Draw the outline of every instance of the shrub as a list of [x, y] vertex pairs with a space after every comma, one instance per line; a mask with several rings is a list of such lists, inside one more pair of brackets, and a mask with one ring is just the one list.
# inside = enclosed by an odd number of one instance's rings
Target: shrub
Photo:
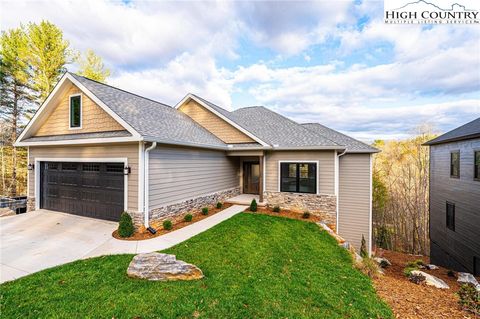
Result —
[[302, 218], [305, 219], [311, 218], [310, 217], [310, 212], [306, 211], [302, 214]]
[[277, 204], [276, 206], [274, 206], [272, 210], [273, 210], [273, 212], [279, 213], [280, 212], [280, 208]]
[[368, 252], [366, 246], [366, 241], [363, 234], [362, 233], [362, 237], [360, 251], [360, 255], [363, 259], [364, 258], [368, 257]]
[[457, 293], [459, 300], [459, 304], [466, 310], [470, 311], [476, 315], [480, 315], [480, 292], [478, 292], [473, 284], [463, 284]]
[[208, 207], [203, 207], [202, 210], [201, 209], [203, 215], [208, 215], [209, 211]]
[[368, 257], [364, 257], [363, 260], [355, 264], [356, 268], [366, 275], [371, 278], [375, 278], [379, 275], [380, 271], [380, 269], [378, 265], [372, 258]]
[[216, 204], [216, 208], [218, 209], [222, 208], [223, 204], [224, 203], [218, 202]]
[[188, 214], [184, 216], [184, 221], [187, 222], [191, 222], [193, 218], [192, 214]]
[[406, 266], [403, 271], [405, 276], [410, 277], [411, 275], [411, 271], [425, 268], [425, 265], [421, 259], [417, 259], [417, 260], [406, 263]]
[[410, 273], [410, 275], [408, 277], [409, 281], [410, 281], [416, 284], [419, 284], [425, 281], [427, 279], [421, 274], [414, 274]]
[[173, 226], [172, 222], [170, 220], [167, 220], [163, 221], [163, 229], [167, 230], [171, 230]]
[[118, 229], [118, 232], [119, 236], [123, 238], [132, 236], [134, 232], [134, 228], [132, 219], [130, 215], [126, 212], [123, 212], [120, 217]]
[[451, 277], [456, 277], [455, 272], [452, 270], [448, 270], [447, 273], [448, 276]]
[[251, 202], [249, 210], [252, 212], [256, 212], [257, 210], [257, 203], [255, 199], [254, 198]]

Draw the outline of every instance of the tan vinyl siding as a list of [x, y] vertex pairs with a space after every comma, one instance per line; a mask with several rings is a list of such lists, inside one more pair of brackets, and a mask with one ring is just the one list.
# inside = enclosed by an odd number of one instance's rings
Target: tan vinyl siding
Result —
[[[45, 136], [69, 134], [90, 133], [95, 132], [112, 131], [125, 130], [125, 128], [116, 121], [99, 106], [86, 95], [81, 92], [79, 88], [72, 84], [64, 84], [70, 86], [59, 100], [59, 101], [52, 112], [33, 136]], [[82, 93], [82, 102], [81, 129], [70, 129], [69, 108], [69, 95]]]
[[[77, 146], [53, 146], [49, 147], [43, 146], [29, 146], [29, 162], [34, 163], [36, 158], [127, 158], [128, 164], [131, 168], [131, 172], [128, 176], [128, 209], [136, 212], [138, 204], [138, 158], [139, 148], [138, 144], [111, 144], [107, 145]], [[35, 195], [34, 190], [35, 181], [34, 180], [34, 171], [29, 171], [29, 196], [33, 197]]]
[[200, 149], [165, 146], [163, 145], [150, 152], [149, 169], [150, 173], [149, 182], [150, 209], [154, 209], [160, 207], [176, 203], [197, 197], [232, 188], [239, 186], [239, 158], [227, 157], [225, 152]]
[[187, 115], [220, 139], [226, 143], [250, 143], [255, 141], [245, 134], [228, 123], [193, 100], [192, 100], [182, 105], [179, 110]]
[[333, 195], [335, 192], [335, 151], [277, 151], [275, 152], [268, 152], [266, 159], [266, 191], [275, 192], [279, 192], [279, 178], [278, 174], [279, 168], [279, 161], [291, 161], [295, 162], [308, 161], [319, 161], [317, 183], [318, 193], [323, 194], [329, 194]]
[[339, 203], [338, 230], [339, 234], [358, 249], [360, 249], [362, 234], [367, 242], [367, 250], [369, 246], [370, 220], [370, 162], [370, 154], [347, 154], [340, 157], [339, 164]]

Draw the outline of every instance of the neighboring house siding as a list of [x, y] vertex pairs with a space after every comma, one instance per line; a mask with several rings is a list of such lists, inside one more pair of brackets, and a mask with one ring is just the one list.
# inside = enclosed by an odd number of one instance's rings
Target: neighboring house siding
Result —
[[191, 100], [180, 107], [179, 110], [184, 113], [226, 143], [250, 143], [255, 141], [245, 134], [234, 127], [193, 100]]
[[[475, 181], [473, 177], [474, 159], [474, 150], [480, 150], [480, 139], [462, 141], [430, 146], [430, 223], [431, 259], [433, 263], [462, 271], [473, 272], [473, 257], [477, 256], [480, 260], [480, 181]], [[460, 178], [450, 178], [450, 151], [460, 151]], [[446, 228], [446, 201], [455, 204], [455, 231]]]
[[69, 96], [75, 94], [81, 93], [81, 91], [74, 84], [69, 84], [69, 87], [64, 95], [60, 98], [58, 103], [52, 112], [33, 136], [44, 136], [70, 134], [89, 133], [96, 132], [126, 130], [99, 106], [86, 95], [82, 93], [82, 108], [81, 129], [69, 129], [70, 120], [69, 117]]
[[[129, 167], [131, 167], [131, 172], [128, 176], [128, 207], [129, 211], [137, 211], [138, 203], [138, 158], [139, 148], [138, 144], [110, 144], [108, 145], [80, 146], [57, 146], [53, 147], [41, 146], [29, 147], [29, 162], [34, 163], [36, 158], [127, 158]], [[35, 197], [35, 176], [34, 171], [28, 171], [29, 193], [29, 197]], [[37, 166], [35, 169], [39, 169]]]
[[226, 156], [225, 152], [200, 149], [177, 147], [163, 145], [151, 151], [150, 156], [149, 168], [150, 172], [149, 179], [149, 184], [150, 210], [177, 203], [228, 189], [239, 187], [239, 162], [238, 158]]
[[279, 161], [295, 161], [299, 162], [304, 161], [319, 161], [317, 181], [317, 192], [321, 194], [335, 195], [335, 151], [276, 151], [274, 152], [269, 152], [266, 156], [266, 181], [265, 190], [268, 192], [279, 192]]
[[368, 250], [370, 238], [370, 187], [371, 189], [370, 180], [370, 154], [345, 154], [339, 158], [339, 202], [338, 233], [347, 241], [355, 246], [355, 248], [360, 249], [362, 234], [365, 238]]

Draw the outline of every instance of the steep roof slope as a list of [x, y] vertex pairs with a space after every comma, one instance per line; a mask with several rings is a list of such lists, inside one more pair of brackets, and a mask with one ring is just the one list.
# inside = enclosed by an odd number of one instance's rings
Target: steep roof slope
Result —
[[177, 142], [225, 147], [225, 143], [184, 114], [165, 104], [160, 103], [114, 87], [85, 78], [75, 74], [69, 73], [114, 112], [135, 129], [140, 135], [162, 141]]
[[365, 152], [370, 153], [375, 152], [379, 152], [379, 150], [367, 144], [353, 138], [337, 131], [336, 131], [318, 123], [306, 123], [301, 125], [315, 132], [320, 135], [324, 136], [334, 141], [339, 144], [346, 146], [347, 152]]
[[432, 145], [461, 140], [473, 138], [480, 137], [480, 117], [476, 119], [459, 127], [448, 132], [440, 136], [425, 143], [425, 145]]

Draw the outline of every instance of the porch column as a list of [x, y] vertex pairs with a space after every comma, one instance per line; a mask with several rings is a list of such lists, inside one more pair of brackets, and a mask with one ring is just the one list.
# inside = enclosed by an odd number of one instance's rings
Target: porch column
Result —
[[263, 202], [263, 195], [264, 197], [263, 190], [263, 178], [264, 172], [263, 167], [264, 155], [262, 151], [262, 155], [259, 156], [259, 202]]

